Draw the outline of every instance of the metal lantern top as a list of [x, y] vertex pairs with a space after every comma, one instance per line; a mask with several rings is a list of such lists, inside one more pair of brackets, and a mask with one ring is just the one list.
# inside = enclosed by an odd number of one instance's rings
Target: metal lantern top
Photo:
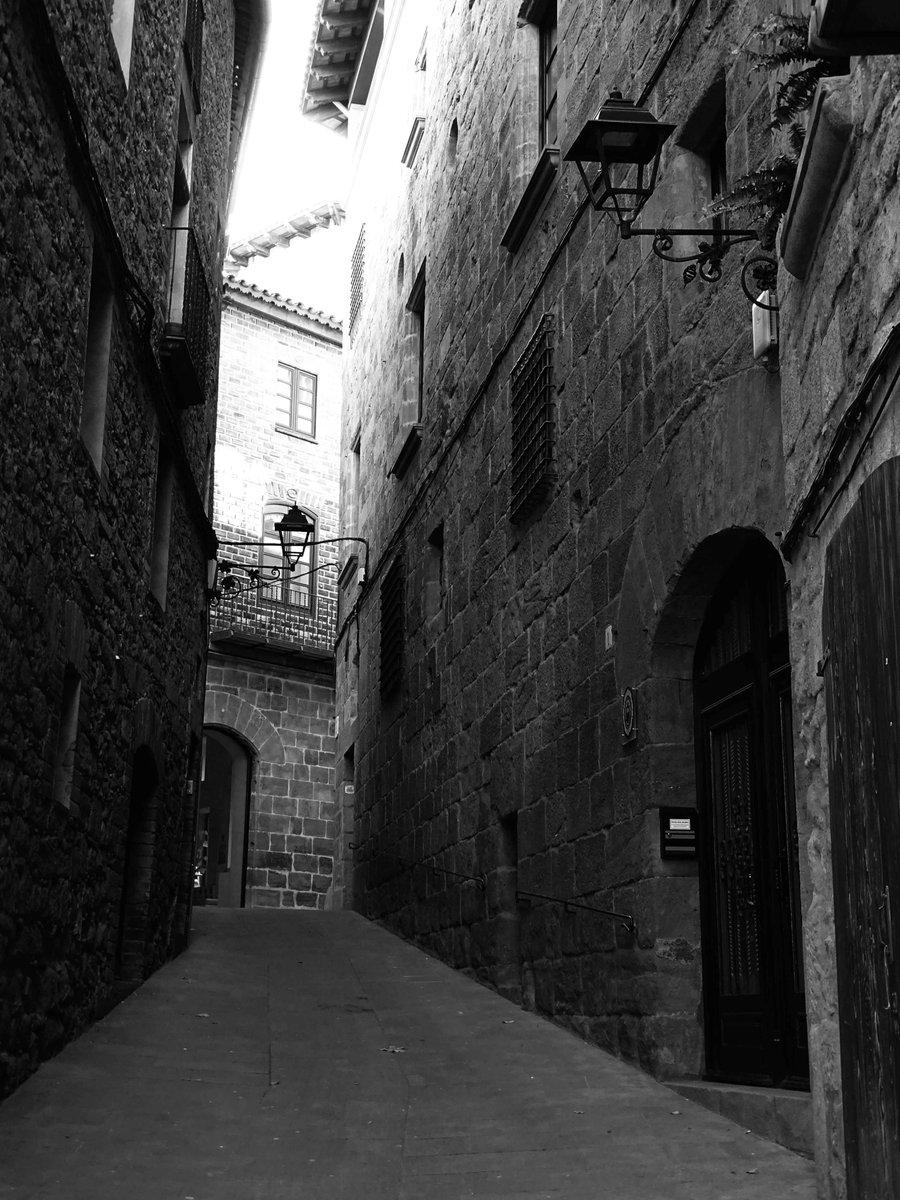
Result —
[[286, 513], [274, 526], [280, 541], [283, 555], [290, 569], [293, 570], [304, 553], [315, 530], [314, 526], [296, 504], [292, 504]]
[[[596, 117], [586, 123], [565, 155], [566, 160], [575, 161], [595, 210], [612, 212], [625, 236], [654, 189], [663, 145], [675, 129], [675, 125], [658, 121], [649, 111], [613, 92]], [[599, 164], [599, 173], [593, 181], [588, 176], [585, 164]]]

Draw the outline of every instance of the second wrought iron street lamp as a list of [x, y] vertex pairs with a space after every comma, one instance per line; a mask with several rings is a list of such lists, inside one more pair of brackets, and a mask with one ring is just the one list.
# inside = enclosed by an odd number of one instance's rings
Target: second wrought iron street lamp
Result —
[[[588, 120], [565, 155], [566, 161], [575, 161], [593, 208], [613, 216], [623, 240], [638, 236], [653, 237], [652, 251], [656, 256], [667, 261], [689, 263], [684, 272], [685, 284], [698, 275], [707, 282], [717, 282], [722, 276], [722, 258], [733, 245], [760, 240], [757, 231], [725, 228], [692, 229], [636, 228], [634, 223], [655, 190], [663, 146], [675, 129], [675, 125], [659, 121], [646, 109], [612, 92], [595, 119]], [[756, 255], [745, 263], [741, 275], [741, 287], [752, 302], [766, 308], [777, 307], [761, 303], [748, 288], [747, 275], [752, 266], [757, 277], [761, 269], [772, 277], [777, 264], [768, 256]], [[671, 253], [675, 237], [710, 238], [698, 243], [696, 251], [687, 255]]]

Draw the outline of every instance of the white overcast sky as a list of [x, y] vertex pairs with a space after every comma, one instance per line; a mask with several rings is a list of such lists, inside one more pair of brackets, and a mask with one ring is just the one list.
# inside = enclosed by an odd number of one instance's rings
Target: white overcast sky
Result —
[[[315, 0], [269, 0], [271, 17], [256, 99], [243, 151], [229, 222], [229, 242], [247, 238], [320, 203], [345, 201], [346, 138], [300, 116], [308, 52], [318, 6]], [[290, 249], [275, 248], [267, 259], [253, 259], [240, 278], [340, 317], [346, 308], [345, 239], [343, 228], [316, 231], [309, 239], [295, 239]]]

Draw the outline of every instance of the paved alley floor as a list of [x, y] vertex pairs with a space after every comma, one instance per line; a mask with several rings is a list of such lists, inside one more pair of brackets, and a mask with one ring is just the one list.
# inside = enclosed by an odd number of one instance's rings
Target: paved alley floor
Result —
[[814, 1200], [812, 1164], [689, 1101], [541, 1018], [525, 1012], [355, 914], [201, 909], [195, 912], [192, 946], [0, 1104], [0, 1199], [5, 1200], [455, 1200], [472, 1197], [514, 1200]]

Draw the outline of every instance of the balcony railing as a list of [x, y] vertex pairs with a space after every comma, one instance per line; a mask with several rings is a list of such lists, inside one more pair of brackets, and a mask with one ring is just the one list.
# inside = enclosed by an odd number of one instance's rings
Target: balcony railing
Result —
[[194, 232], [190, 227], [171, 227], [170, 279], [163, 351], [169, 360], [182, 394], [182, 401], [186, 406], [205, 402], [208, 358], [211, 298], [205, 272]]
[[312, 609], [308, 606], [309, 590], [285, 590], [271, 585], [263, 585], [231, 597], [226, 591], [211, 611], [210, 618], [212, 639], [217, 641], [229, 638], [250, 644], [275, 646], [281, 649], [312, 648], [321, 651], [333, 651], [337, 611], [336, 599], [317, 595]]

